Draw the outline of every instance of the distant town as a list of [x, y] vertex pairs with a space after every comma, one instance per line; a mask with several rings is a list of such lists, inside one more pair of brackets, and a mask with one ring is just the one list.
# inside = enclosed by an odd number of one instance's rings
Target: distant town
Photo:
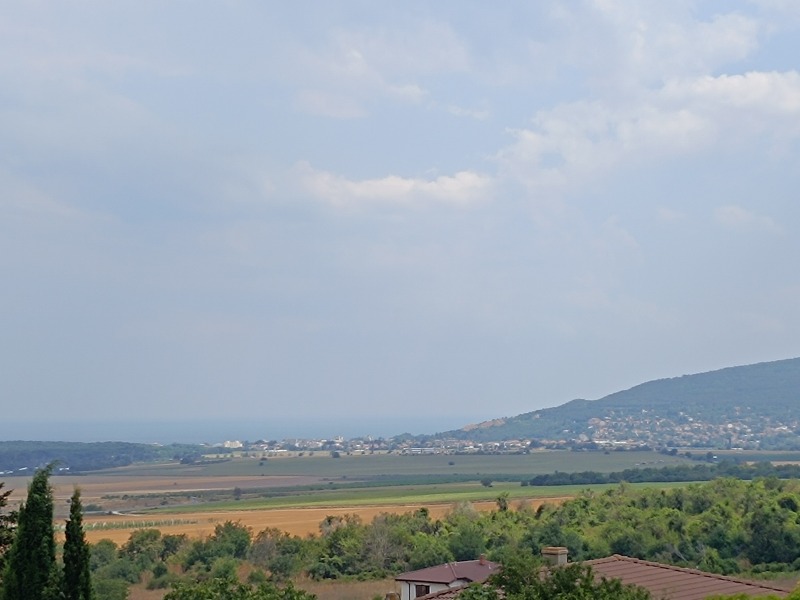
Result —
[[739, 418], [723, 423], [710, 423], [682, 414], [677, 420], [656, 416], [643, 409], [640, 416], [626, 416], [589, 419], [586, 433], [571, 436], [568, 431], [560, 438], [528, 438], [488, 441], [436, 436], [401, 436], [387, 439], [368, 436], [347, 439], [340, 436], [329, 439], [309, 439], [259, 440], [252, 442], [230, 440], [216, 446], [227, 449], [258, 453], [268, 456], [287, 454], [326, 452], [335, 453], [351, 453], [391, 452], [402, 454], [469, 454], [473, 453], [518, 454], [538, 449], [605, 450], [623, 450], [687, 448], [728, 449], [754, 450], [779, 447], [794, 449], [800, 444], [800, 420], [784, 422], [762, 416], [754, 417], [744, 413]]

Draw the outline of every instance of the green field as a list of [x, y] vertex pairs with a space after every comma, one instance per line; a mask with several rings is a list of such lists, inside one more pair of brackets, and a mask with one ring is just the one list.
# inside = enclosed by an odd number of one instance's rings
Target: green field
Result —
[[[291, 493], [276, 497], [254, 497], [238, 501], [230, 500], [206, 502], [202, 504], [203, 511], [253, 510], [287, 508], [334, 507], [351, 507], [379, 505], [416, 504], [441, 504], [465, 502], [495, 501], [500, 494], [506, 493], [511, 501], [572, 497], [585, 490], [601, 493], [606, 490], [616, 488], [620, 484], [579, 485], [528, 487], [510, 483], [496, 483], [488, 488], [472, 482], [413, 486], [396, 486], [381, 488], [357, 488], [342, 490]], [[149, 512], [166, 514], [198, 511], [198, 504], [153, 509]], [[690, 483], [679, 482], [675, 483], [653, 483], [631, 484], [633, 488], [654, 487], [663, 489], [686, 486]]]
[[225, 476], [311, 476], [334, 480], [343, 479], [376, 479], [390, 480], [394, 477], [423, 476], [474, 476], [479, 479], [485, 476], [508, 475], [521, 477], [547, 473], [587, 471], [611, 472], [643, 466], [660, 467], [688, 462], [685, 458], [668, 456], [653, 452], [592, 452], [545, 451], [518, 455], [446, 455], [342, 454], [339, 459], [320, 453], [313, 455], [260, 458], [236, 458], [224, 461], [193, 465], [167, 464], [144, 464], [96, 473], [126, 476], [202, 477]]
[[[199, 478], [264, 476], [264, 485], [252, 481], [242, 485], [240, 500], [233, 500], [233, 489], [167, 493], [161, 495], [165, 500], [159, 512], [196, 511], [200, 502], [204, 510], [246, 510], [287, 507], [353, 506], [388, 504], [449, 503], [465, 501], [494, 501], [500, 493], [507, 492], [510, 499], [570, 496], [588, 487], [584, 485], [558, 486], [521, 486], [519, 482], [541, 473], [589, 471], [612, 472], [639, 467], [658, 467], [686, 463], [684, 458], [666, 456], [653, 452], [592, 452], [547, 451], [521, 455], [443, 455], [343, 454], [338, 459], [326, 454], [275, 457], [266, 459], [244, 457], [193, 465], [182, 465], [174, 463], [138, 465], [113, 470], [106, 473], [127, 477], [190, 477]], [[274, 483], [268, 476], [284, 477], [293, 476], [315, 478], [317, 483], [294, 485], [290, 482]], [[616, 484], [592, 486], [598, 490], [608, 489]], [[491, 480], [491, 487], [483, 484]]]

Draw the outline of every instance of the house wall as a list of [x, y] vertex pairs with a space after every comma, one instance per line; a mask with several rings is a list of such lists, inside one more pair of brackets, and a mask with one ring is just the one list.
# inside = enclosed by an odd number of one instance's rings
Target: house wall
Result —
[[415, 600], [416, 596], [415, 595], [417, 585], [427, 585], [430, 589], [428, 593], [433, 593], [445, 590], [449, 588], [455, 588], [464, 586], [468, 583], [466, 580], [460, 579], [446, 584], [416, 581], [401, 581], [400, 584], [401, 596], [400, 600]]

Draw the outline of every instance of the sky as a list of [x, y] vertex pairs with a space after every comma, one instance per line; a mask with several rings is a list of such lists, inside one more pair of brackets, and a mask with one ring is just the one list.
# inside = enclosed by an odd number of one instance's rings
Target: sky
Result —
[[791, 0], [674, 2], [601, 0], [561, 2], [393, 1], [32, 1], [6, 4], [0, 14], [0, 439], [113, 437], [141, 423], [242, 423], [268, 437], [283, 435], [430, 433], [584, 398], [594, 399], [648, 380], [800, 356], [800, 57], [800, 4]]

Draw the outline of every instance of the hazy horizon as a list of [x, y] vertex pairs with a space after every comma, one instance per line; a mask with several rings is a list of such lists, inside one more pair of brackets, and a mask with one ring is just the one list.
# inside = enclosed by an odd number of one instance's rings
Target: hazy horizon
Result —
[[341, 436], [348, 439], [367, 436], [388, 438], [405, 433], [420, 434], [431, 434], [464, 426], [471, 422], [443, 423], [444, 427], [426, 428], [424, 420], [417, 419], [367, 420], [356, 422], [343, 418], [339, 420], [330, 419], [311, 421], [302, 419], [273, 421], [268, 419], [233, 421], [205, 420], [185, 421], [151, 421], [127, 422], [123, 420], [109, 421], [51, 421], [5, 421], [0, 424], [0, 440], [15, 441], [52, 441], [85, 442], [113, 441], [166, 444], [177, 443], [204, 443], [215, 444], [230, 440], [248, 441], [293, 439], [330, 439]]

